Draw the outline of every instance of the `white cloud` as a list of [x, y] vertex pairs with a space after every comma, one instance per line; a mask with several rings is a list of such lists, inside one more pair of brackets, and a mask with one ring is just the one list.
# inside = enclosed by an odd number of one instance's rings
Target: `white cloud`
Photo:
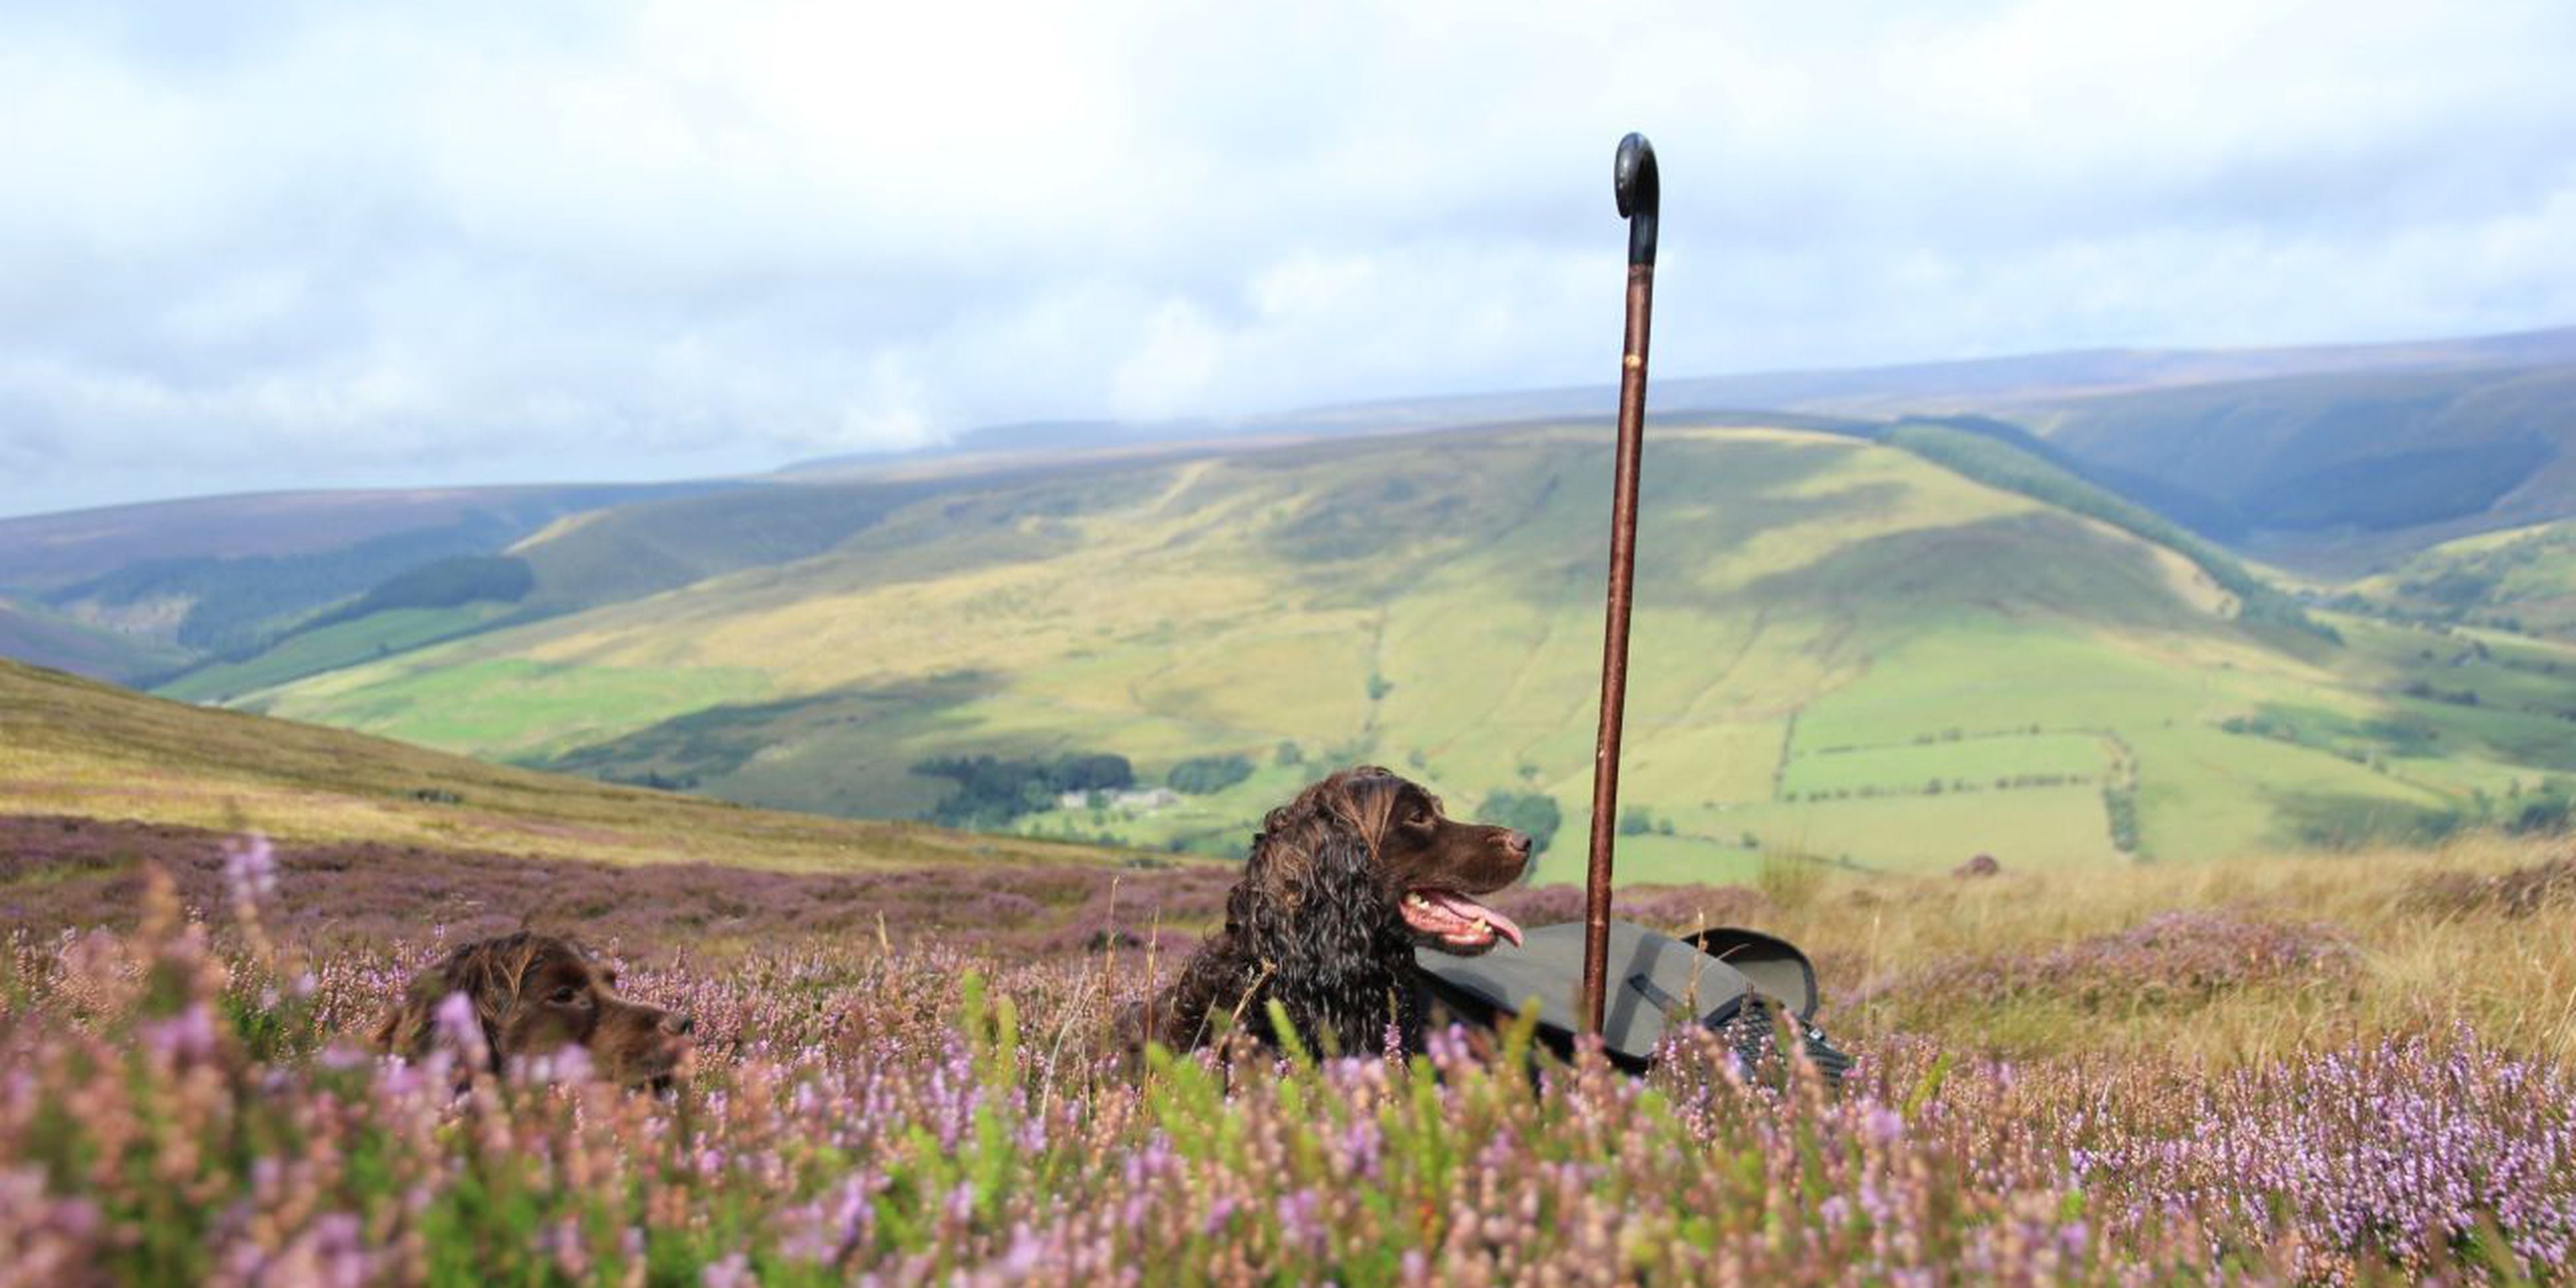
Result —
[[1620, 231], [1606, 189], [1610, 145], [1629, 127], [1655, 136], [1667, 170], [1657, 366], [1675, 374], [1993, 353], [2057, 345], [2307, 341], [2514, 328], [2576, 320], [2574, 9], [2552, 0], [2434, 6], [2277, 0], [1776, 5], [1692, 2], [1604, 11], [1540, 4], [1093, 6], [604, 3], [542, 6], [73, 6], [0, 16], [0, 513], [206, 487], [743, 468], [1023, 418], [1240, 412], [1369, 397], [1599, 380], [1616, 339]]

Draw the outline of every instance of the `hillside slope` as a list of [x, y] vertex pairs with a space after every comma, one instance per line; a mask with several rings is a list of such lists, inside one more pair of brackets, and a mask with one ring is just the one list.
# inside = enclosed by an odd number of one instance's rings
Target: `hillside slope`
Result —
[[330, 843], [369, 841], [627, 863], [692, 861], [785, 870], [904, 866], [969, 859], [1096, 862], [1109, 857], [1096, 850], [953, 833], [916, 824], [872, 823], [744, 809], [717, 802], [499, 766], [351, 733], [151, 698], [53, 671], [0, 661], [0, 814], [69, 815], [262, 832], [285, 839]]
[[[1322, 764], [1376, 759], [1425, 778], [1473, 810], [1502, 792], [1547, 796], [1563, 820], [1553, 865], [1568, 861], [1588, 794], [1609, 447], [1597, 430], [1523, 427], [1143, 461], [1066, 476], [961, 477], [910, 501], [850, 490], [853, 535], [818, 553], [312, 676], [244, 698], [259, 708], [493, 757], [675, 784], [747, 802], [865, 815], [916, 815], [955, 804], [954, 778], [920, 771], [934, 757], [1121, 754], [1152, 780], [1191, 758], [1240, 756], [1249, 776], [1178, 803], [1113, 800], [1021, 814], [1013, 827], [1236, 853], [1250, 824]], [[1945, 867], [1983, 849], [2022, 864], [2206, 856], [2407, 831], [2576, 765], [2576, 729], [2519, 689], [2478, 710], [2405, 692], [2425, 648], [2398, 626], [2353, 621], [2344, 644], [2240, 619], [2241, 599], [2176, 551], [2035, 499], [1975, 483], [1899, 448], [1809, 431], [1664, 424], [1650, 447], [1625, 800], [1638, 807], [1622, 868], [1636, 878], [1738, 876], [1772, 851], [1895, 868]], [[759, 527], [760, 494], [695, 508], [733, 537]], [[520, 548], [537, 567], [581, 526]]]
[[278, 640], [316, 612], [442, 560], [493, 553], [565, 516], [656, 498], [705, 494], [731, 485], [699, 482], [663, 485], [578, 485], [281, 493], [207, 498], [0, 519], [0, 591], [27, 610], [86, 629], [86, 636], [48, 627], [41, 642], [23, 619], [15, 632], [0, 622], [0, 656], [122, 681], [160, 676], [217, 658], [243, 658]]
[[2337, 372], [2058, 398], [1977, 400], [1975, 408], [2032, 430], [2094, 477], [2209, 535], [2265, 558], [2334, 576], [2366, 572], [2447, 539], [2576, 515], [2576, 362], [2557, 364]]
[[0, 598], [0, 657], [100, 678], [140, 677], [178, 670], [188, 658], [184, 650], [94, 627], [59, 615], [42, 607]]

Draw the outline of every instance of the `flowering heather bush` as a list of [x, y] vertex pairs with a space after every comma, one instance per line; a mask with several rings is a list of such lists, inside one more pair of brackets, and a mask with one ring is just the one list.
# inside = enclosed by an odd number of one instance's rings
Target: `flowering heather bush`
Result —
[[2408, 896], [2408, 904], [2416, 910], [2440, 913], [2460, 913], [2490, 910], [2513, 916], [2529, 916], [2549, 906], [2576, 903], [2576, 856], [2563, 856], [2497, 874], [2435, 873], [2418, 878]]
[[[2576, 1083], [2487, 1047], [2471, 1033], [2353, 1047], [2223, 1074], [2150, 1060], [1990, 1064], [1905, 1037], [1878, 1044], [1840, 1098], [1803, 1076], [1746, 1078], [1716, 1040], [1686, 1036], [1642, 1083], [1592, 1060], [1530, 1068], [1519, 1040], [1439, 1034], [1422, 1060], [1161, 1061], [1143, 1075], [1101, 1051], [1106, 1013], [1148, 987], [1135, 955], [967, 954], [952, 936], [881, 949], [874, 934], [780, 934], [714, 960], [687, 951], [636, 964], [625, 991], [696, 1015], [704, 1042], [687, 1087], [669, 1100], [618, 1091], [541, 1064], [454, 1092], [455, 1050], [410, 1066], [352, 1045], [431, 946], [422, 940], [310, 948], [271, 906], [296, 903], [299, 858], [245, 845], [215, 857], [207, 904], [240, 918], [219, 937], [182, 914], [178, 887], [143, 882], [132, 932], [13, 933], [0, 974], [0, 1281], [611, 1283], [1148, 1281], [1180, 1273], [1215, 1282], [2115, 1281], [2516, 1273], [2561, 1265], [2576, 1234]], [[2066, 962], [2196, 961], [2269, 940], [2235, 923], [2177, 922], [2077, 946]], [[1031, 902], [1089, 909], [1090, 889], [1071, 886]]]
[[190, 828], [54, 817], [0, 817], [0, 924], [36, 930], [133, 923], [149, 865], [173, 876], [185, 907], [228, 915], [251, 880], [270, 928], [306, 944], [377, 944], [435, 927], [450, 941], [506, 932], [528, 924], [573, 928], [593, 943], [648, 948], [674, 941], [753, 941], [788, 936], [874, 937], [881, 925], [891, 934], [968, 934], [991, 946], [1088, 947], [1113, 923], [1137, 944], [1157, 923], [1195, 930], [1220, 912], [1233, 869], [1207, 863], [1128, 872], [1099, 865], [989, 866], [803, 874], [695, 864], [625, 866], [507, 854], [426, 850], [367, 842], [314, 846], [260, 846], [255, 866], [234, 838]]
[[2252, 987], [2330, 984], [2349, 975], [2358, 959], [2343, 934], [2326, 925], [2249, 920], [2221, 913], [2194, 911], [2158, 914], [2130, 930], [2092, 937], [2046, 953], [1993, 956], [1944, 962], [1871, 985], [1856, 1003], [1893, 1001], [1901, 1005], [1940, 1006], [2039, 995], [2086, 1010], [2123, 1010], [2185, 1004]]

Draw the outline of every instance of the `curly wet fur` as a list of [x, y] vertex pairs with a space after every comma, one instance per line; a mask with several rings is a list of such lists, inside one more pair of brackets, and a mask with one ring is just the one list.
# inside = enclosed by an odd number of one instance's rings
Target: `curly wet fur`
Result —
[[1381, 768], [1363, 767], [1329, 776], [1268, 815], [1248, 857], [1244, 875], [1228, 895], [1226, 924], [1195, 953], [1176, 980], [1138, 1020], [1144, 1034], [1172, 1049], [1196, 1048], [1232, 1026], [1269, 1045], [1278, 1043], [1268, 1004], [1278, 1002], [1289, 1024], [1310, 1050], [1355, 1054], [1419, 1047], [1426, 1005], [1413, 953], [1420, 936], [1404, 920], [1398, 904], [1411, 886], [1428, 883], [1482, 894], [1517, 878], [1530, 853], [1528, 837], [1505, 829], [1437, 821], [1430, 838], [1389, 844], [1401, 808], [1424, 810], [1437, 820], [1439, 804], [1419, 787]]

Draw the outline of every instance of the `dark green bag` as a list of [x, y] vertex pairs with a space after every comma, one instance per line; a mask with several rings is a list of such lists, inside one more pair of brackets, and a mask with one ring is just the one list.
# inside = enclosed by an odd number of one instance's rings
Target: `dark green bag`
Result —
[[[1829, 1079], [1838, 1082], [1851, 1060], [1831, 1046], [1811, 1020], [1818, 998], [1813, 967], [1803, 953], [1777, 937], [1731, 928], [1712, 928], [1678, 939], [1623, 921], [1609, 925], [1609, 990], [1603, 1027], [1604, 1051], [1615, 1065], [1632, 1072], [1644, 1072], [1672, 1024], [1695, 1024], [1724, 1033], [1750, 1068], [1775, 1058], [1780, 1027], [1793, 1029], [1808, 1056]], [[1582, 978], [1584, 927], [1576, 922], [1529, 928], [1519, 946], [1506, 942], [1479, 956], [1459, 957], [1423, 947], [1416, 956], [1437, 1001], [1459, 1020], [1488, 1025], [1505, 1023], [1528, 1003], [1537, 1004], [1537, 1034], [1562, 1056], [1572, 1050]]]

